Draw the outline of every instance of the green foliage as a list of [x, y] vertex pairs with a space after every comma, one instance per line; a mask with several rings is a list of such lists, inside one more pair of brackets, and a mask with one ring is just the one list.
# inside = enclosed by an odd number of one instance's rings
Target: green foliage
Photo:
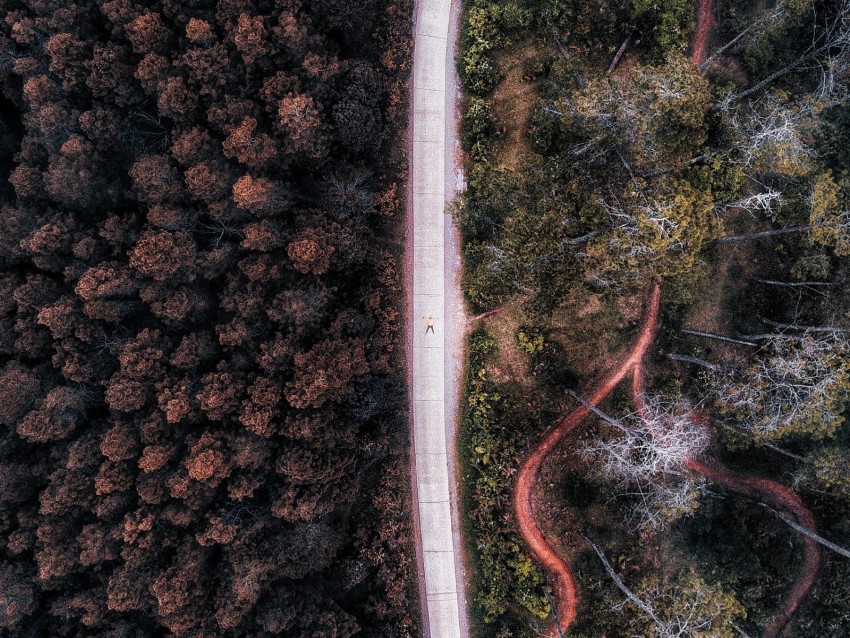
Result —
[[518, 344], [522, 350], [531, 355], [535, 355], [541, 353], [544, 347], [544, 337], [539, 328], [521, 326], [518, 330], [516, 335]]
[[850, 180], [846, 179], [837, 184], [830, 173], [823, 173], [816, 178], [810, 198], [810, 215], [809, 224], [811, 228], [810, 239], [817, 244], [830, 247], [837, 256], [843, 257], [850, 256], [850, 190]]
[[495, 127], [495, 122], [492, 112], [492, 102], [488, 99], [473, 96], [470, 100], [463, 118], [462, 131], [462, 140], [465, 147], [474, 161], [482, 161], [487, 158], [490, 139]]
[[629, 3], [612, 0], [597, 0], [591, 3], [579, 0], [535, 0], [535, 8], [536, 36], [541, 39], [550, 39], [553, 32], [562, 34], [560, 38], [563, 44], [572, 44], [581, 49], [584, 53], [604, 60], [606, 65], [610, 62], [613, 44], [622, 42], [632, 29]]
[[461, 451], [465, 486], [465, 499], [469, 524], [467, 543], [474, 556], [475, 573], [471, 598], [485, 625], [495, 627], [503, 626], [511, 615], [519, 610], [543, 620], [550, 615], [549, 605], [543, 595], [544, 577], [528, 554], [522, 541], [513, 525], [508, 523], [507, 513], [511, 510], [512, 477], [516, 470], [520, 431], [504, 424], [511, 409], [509, 401], [488, 377], [485, 366], [487, 359], [495, 350], [495, 342], [484, 330], [478, 330], [469, 337], [469, 362], [461, 436], [463, 443]]
[[732, 624], [747, 617], [746, 611], [734, 594], [727, 591], [718, 583], [709, 584], [693, 570], [683, 570], [677, 574], [669, 586], [652, 579], [644, 580], [636, 593], [640, 598], [650, 602], [658, 619], [658, 623], [644, 616], [635, 616], [633, 625], [644, 629], [646, 635], [686, 636], [690, 638], [739, 638]]
[[795, 475], [795, 479], [798, 484], [808, 487], [813, 486], [817, 489], [826, 490], [850, 502], [850, 459], [845, 448], [835, 445], [831, 445], [818, 449], [805, 457], [805, 461]]
[[837, 172], [850, 173], [850, 146], [847, 142], [850, 137], [850, 100], [831, 107], [821, 114], [820, 125], [816, 130], [815, 135], [822, 160], [827, 167]]
[[682, 278], [689, 282], [700, 275], [701, 254], [705, 244], [716, 236], [717, 230], [713, 202], [709, 193], [697, 190], [686, 181], [668, 178], [657, 182], [651, 188], [641, 180], [634, 180], [627, 187], [621, 199], [610, 206], [609, 221], [612, 231], [595, 240], [588, 246], [587, 253], [596, 265], [597, 276], [607, 281], [616, 282], [631, 280], [644, 281], [648, 275]]
[[462, 285], [463, 292], [475, 311], [483, 311], [495, 308], [502, 304], [515, 290], [515, 284], [512, 274], [498, 258], [494, 256], [490, 247], [483, 245], [472, 245], [463, 250], [465, 267]]
[[470, 48], [463, 57], [460, 74], [463, 79], [465, 87], [471, 94], [481, 96], [487, 95], [493, 90], [500, 80], [500, 75], [491, 58], [487, 53], [488, 49], [483, 45], [478, 45]]
[[635, 172], [679, 167], [695, 156], [706, 139], [708, 131], [708, 116], [711, 106], [711, 92], [707, 82], [687, 59], [677, 54], [661, 65], [641, 67], [628, 76], [599, 77], [591, 81], [586, 88], [575, 92], [558, 104], [564, 115], [564, 124], [599, 150], [608, 153], [612, 163], [625, 157]]
[[[721, 316], [743, 334], [764, 330], [746, 309], [763, 307], [770, 317], [814, 324], [822, 311], [804, 295], [786, 303], [792, 289], [758, 287], [752, 301], [742, 305], [746, 278], [821, 279], [844, 276], [850, 236], [844, 234], [850, 110], [844, 103], [821, 113], [792, 92], [802, 85], [785, 83], [784, 90], [717, 110], [717, 76], [710, 72], [711, 85], [685, 56], [695, 0], [637, 0], [631, 6], [554, 0], [536, 2], [532, 23], [511, 28], [495, 1], [470, 0], [461, 63], [469, 99], [463, 132], [473, 162], [468, 168], [469, 188], [457, 210], [465, 253], [464, 293], [477, 311], [495, 308], [512, 296], [531, 295], [524, 308], [535, 313], [514, 335], [521, 349], [533, 358], [536, 389], [572, 387], [576, 380], [543, 372], [552, 346], [577, 337], [554, 331], [543, 340], [547, 314], [581, 285], [620, 301], [656, 274], [664, 278], [665, 324], [680, 321], [668, 314], [707, 292], [709, 251], [724, 221], [745, 231], [811, 223], [812, 235], [788, 235], [765, 255], [742, 243], [716, 251], [728, 277], [742, 283], [739, 295], [725, 296]], [[706, 638], [737, 636], [731, 621], [753, 635], [770, 620], [780, 594], [790, 588], [800, 551], [794, 537], [768, 513], [733, 498], [702, 500], [698, 512], [659, 534], [658, 548], [641, 547], [634, 557], [623, 547], [616, 569], [646, 597], [669, 628], [691, 612], [703, 628], [688, 635]], [[781, 439], [806, 461], [757, 468], [766, 477], [792, 471], [799, 485], [844, 498], [850, 493], [845, 445], [835, 438], [850, 396], [850, 357], [842, 348], [822, 347], [802, 339], [764, 345], [756, 360], [743, 363], [718, 398], [726, 417], [745, 427], [737, 446], [716, 447], [711, 454], [744, 454], [746, 464], [773, 454], [757, 444]], [[486, 374], [485, 361], [496, 346], [483, 332], [472, 336], [467, 410], [463, 423], [471, 531], [469, 537], [477, 573], [474, 600], [483, 636], [519, 636], [529, 632], [516, 621], [547, 614], [539, 572], [503, 515], [510, 509], [510, 469], [522, 444], [510, 415], [519, 413], [508, 384], [495, 384]], [[811, 7], [800, 0], [784, 2], [785, 17], [754, 30], [727, 54], [738, 58], [723, 77], [730, 93], [777, 70], [807, 45]], [[540, 44], [523, 63], [523, 81], [538, 83], [522, 153], [508, 140], [496, 140], [489, 97], [498, 86], [497, 52], [524, 40], [523, 53]], [[574, 629], [577, 636], [660, 636], [654, 624], [628, 605], [620, 615], [609, 612], [623, 597], [600, 570], [587, 569], [581, 554], [575, 558], [585, 606]], [[624, 73], [604, 74], [604, 68], [634, 24], [647, 51]], [[741, 6], [718, 5], [718, 41], [734, 36], [752, 21], [756, 2]], [[844, 635], [846, 591], [830, 591], [833, 601], [815, 600], [838, 624], [805, 617], [825, 637]], [[726, 204], [766, 190], [781, 191], [782, 200], [769, 210], [754, 210], [755, 222]], [[759, 378], [766, 370], [791, 384], [812, 386], [799, 403], [789, 398], [781, 384]], [[689, 388], [684, 379], [668, 379], [658, 364], [653, 380]], [[836, 310], [832, 287], [824, 301], [839, 322], [845, 310]], [[585, 508], [597, 517], [604, 507], [596, 497]], [[553, 33], [565, 48], [566, 60], [552, 43]], [[645, 566], [633, 573], [623, 566], [630, 561]], [[835, 515], [816, 511], [820, 523]], [[675, 530], [687, 528], [693, 533], [679, 538]], [[821, 150], [828, 166], [809, 151]], [[697, 562], [699, 573], [681, 567]], [[663, 553], [665, 539], [675, 557]], [[572, 494], [566, 500], [580, 511]]]
[[830, 257], [822, 252], [809, 252], [807, 251], [798, 257], [792, 267], [790, 272], [792, 277], [799, 281], [812, 280], [824, 280], [829, 278], [831, 268]]
[[468, 174], [467, 189], [455, 213], [464, 245], [482, 243], [491, 241], [499, 235], [505, 218], [509, 216], [515, 206], [518, 185], [516, 176], [510, 172], [483, 164], [473, 164]]
[[692, 184], [697, 189], [710, 192], [712, 199], [716, 202], [728, 202], [736, 200], [740, 195], [746, 182], [746, 175], [741, 164], [731, 162], [727, 154], [719, 154], [697, 165], [689, 171], [689, 177]]
[[485, 96], [493, 90], [500, 80], [500, 74], [494, 64], [491, 56], [494, 51], [510, 44], [512, 34], [518, 30], [528, 26], [531, 20], [531, 12], [511, 3], [501, 4], [484, 0], [474, 0], [467, 9], [462, 38], [462, 52], [460, 66], [460, 74], [466, 90], [477, 96]]
[[669, 54], [682, 53], [686, 50], [695, 8], [693, 0], [633, 0], [633, 20], [642, 37], [647, 44], [651, 55], [658, 60], [665, 58]]

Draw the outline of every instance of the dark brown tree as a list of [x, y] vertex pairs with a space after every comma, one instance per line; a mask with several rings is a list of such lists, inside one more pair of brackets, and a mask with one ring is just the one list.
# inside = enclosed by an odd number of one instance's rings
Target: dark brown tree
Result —
[[[0, 489], [0, 634], [12, 636], [292, 636], [413, 635], [418, 631], [401, 597], [378, 619], [367, 600], [387, 600], [385, 576], [360, 575], [358, 596], [350, 597], [350, 579], [325, 577], [390, 546], [363, 522], [375, 518], [375, 506], [363, 491], [384, 467], [383, 420], [402, 406], [373, 398], [390, 386], [397, 328], [384, 254], [372, 237], [395, 235], [381, 211], [394, 209], [371, 192], [399, 182], [404, 164], [401, 122], [390, 115], [386, 87], [404, 85], [406, 52], [390, 51], [381, 36], [365, 37], [385, 0], [358, 4], [359, 15], [338, 3], [166, 0], [65, 3], [19, 0], [0, 19], [0, 155], [7, 186], [0, 193]], [[388, 31], [408, 33], [409, 6], [383, 13]], [[386, 60], [399, 60], [397, 72], [382, 75]], [[380, 489], [402, 493], [407, 484], [401, 480]]]

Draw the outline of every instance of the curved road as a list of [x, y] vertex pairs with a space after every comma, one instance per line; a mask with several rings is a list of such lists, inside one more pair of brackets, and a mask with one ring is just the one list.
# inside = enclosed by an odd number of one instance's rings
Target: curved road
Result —
[[413, 424], [415, 521], [424, 635], [431, 638], [464, 638], [468, 635], [456, 492], [457, 478], [454, 439], [462, 349], [463, 319], [457, 276], [460, 259], [456, 234], [445, 204], [455, 195], [456, 181], [455, 157], [456, 149], [454, 46], [459, 7], [450, 0], [418, 0], [415, 5], [413, 74], [411, 87], [409, 208], [407, 241], [409, 295], [408, 327], [409, 367]]

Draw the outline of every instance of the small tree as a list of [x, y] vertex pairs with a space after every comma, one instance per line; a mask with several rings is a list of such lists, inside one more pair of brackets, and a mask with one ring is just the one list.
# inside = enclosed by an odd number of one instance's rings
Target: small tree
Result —
[[725, 592], [719, 584], [708, 584], [694, 570], [677, 572], [671, 584], [660, 582], [651, 577], [644, 578], [633, 591], [618, 575], [600, 547], [585, 536], [600, 559], [606, 572], [628, 599], [614, 606], [618, 611], [630, 602], [641, 610], [644, 614], [631, 616], [629, 620], [630, 628], [646, 637], [665, 638], [735, 638], [735, 631], [740, 632], [734, 624], [737, 619], [746, 617], [746, 611], [733, 594]]
[[640, 68], [630, 77], [607, 77], [593, 81], [586, 87], [557, 104], [565, 126], [575, 131], [587, 140], [586, 145], [579, 145], [573, 152], [587, 158], [598, 152], [619, 164], [621, 160], [636, 171], [647, 171], [661, 167], [682, 166], [695, 155], [707, 136], [707, 116], [710, 105], [710, 90], [707, 82], [684, 57], [674, 56], [664, 65]]
[[657, 618], [652, 635], [658, 638], [737, 638], [739, 635], [734, 625], [735, 621], [746, 617], [746, 612], [742, 604], [735, 598], [734, 594], [724, 591], [720, 584], [709, 584], [692, 571], [684, 571], [679, 573], [673, 584], [665, 588], [659, 583], [645, 585], [641, 592], [644, 598], [652, 600]]
[[831, 247], [837, 256], [844, 257], [850, 255], [850, 198], [847, 193], [849, 184], [845, 179], [837, 183], [829, 172], [819, 175], [813, 186], [809, 201], [810, 212], [811, 240], [818, 244]]
[[602, 266], [600, 276], [604, 279], [641, 279], [649, 273], [668, 277], [686, 276], [696, 270], [703, 246], [717, 234], [713, 203], [709, 193], [694, 188], [686, 181], [666, 177], [650, 185], [642, 179], [632, 180], [627, 186], [623, 197], [602, 203], [611, 232], [602, 235], [590, 242], [585, 255]]

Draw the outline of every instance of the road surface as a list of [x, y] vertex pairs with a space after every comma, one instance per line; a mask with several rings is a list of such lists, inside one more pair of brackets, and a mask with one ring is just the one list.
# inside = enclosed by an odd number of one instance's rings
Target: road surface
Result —
[[418, 0], [415, 7], [413, 75], [411, 88], [409, 209], [408, 222], [408, 272], [412, 277], [408, 318], [414, 462], [413, 490], [416, 503], [417, 550], [424, 635], [431, 638], [466, 638], [468, 634], [457, 505], [457, 475], [454, 442], [458, 397], [458, 379], [462, 356], [463, 321], [457, 278], [459, 259], [456, 234], [446, 210], [446, 203], [454, 196], [457, 181], [455, 163], [456, 146], [454, 49], [458, 7], [449, 0]]

